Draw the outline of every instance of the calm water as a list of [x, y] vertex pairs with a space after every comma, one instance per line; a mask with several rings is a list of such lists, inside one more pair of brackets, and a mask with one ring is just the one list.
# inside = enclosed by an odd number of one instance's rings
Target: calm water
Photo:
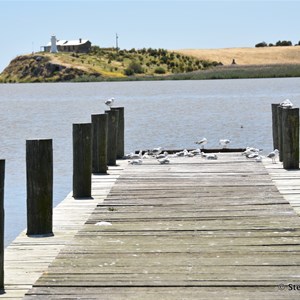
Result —
[[140, 82], [100, 83], [15, 84], [8, 85], [0, 84], [0, 158], [6, 159], [5, 200], [6, 224], [6, 245], [14, 239], [26, 226], [26, 216], [25, 143], [26, 139], [52, 138], [54, 150], [54, 205], [58, 204], [71, 191], [72, 165], [72, 123], [90, 122], [91, 114], [104, 112], [106, 108], [103, 103], [107, 98], [115, 97], [117, 106], [124, 106], [126, 127], [125, 138], [126, 152], [141, 149], [163, 146], [167, 148], [193, 148], [197, 139], [205, 137], [209, 140], [207, 147], [218, 147], [219, 138], [228, 138], [232, 140], [231, 147], [253, 146], [263, 148], [266, 153], [272, 150], [271, 123], [271, 104], [289, 98], [298, 108], [300, 104], [300, 78], [292, 79], [267, 79], [235, 80]]

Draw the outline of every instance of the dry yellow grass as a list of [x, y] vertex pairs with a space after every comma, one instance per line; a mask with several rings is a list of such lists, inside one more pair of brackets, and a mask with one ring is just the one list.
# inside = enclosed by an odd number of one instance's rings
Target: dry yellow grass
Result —
[[225, 65], [228, 65], [232, 63], [233, 59], [235, 59], [236, 63], [240, 65], [255, 65], [278, 64], [300, 64], [300, 46], [290, 46], [288, 47], [274, 47], [252, 48], [232, 48], [210, 49], [187, 49], [173, 50], [176, 52], [186, 55], [190, 55], [200, 59], [221, 62]]

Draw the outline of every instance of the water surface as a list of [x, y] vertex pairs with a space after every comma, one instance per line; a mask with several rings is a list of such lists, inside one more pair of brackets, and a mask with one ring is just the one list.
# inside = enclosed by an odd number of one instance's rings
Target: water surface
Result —
[[72, 184], [72, 124], [90, 122], [91, 114], [102, 113], [107, 109], [103, 103], [107, 98], [114, 97], [116, 106], [125, 106], [125, 142], [126, 152], [161, 146], [168, 148], [195, 148], [194, 142], [205, 136], [208, 140], [207, 148], [218, 147], [219, 138], [228, 138], [232, 140], [231, 147], [255, 146], [264, 149], [265, 154], [272, 150], [271, 113], [271, 103], [277, 103], [289, 98], [298, 108], [300, 104], [300, 78], [289, 79], [253, 79], [231, 80], [137, 82], [21, 84], [0, 84], [0, 158], [6, 160], [5, 202], [6, 218], [6, 245], [16, 237], [26, 226], [26, 192], [25, 147], [26, 139], [52, 138], [54, 151], [54, 205], [58, 204], [70, 192]]

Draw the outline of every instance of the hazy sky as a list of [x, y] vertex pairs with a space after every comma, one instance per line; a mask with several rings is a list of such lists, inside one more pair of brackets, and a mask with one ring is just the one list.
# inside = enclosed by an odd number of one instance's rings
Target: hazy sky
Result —
[[95, 45], [106, 47], [114, 46], [116, 32], [119, 37], [119, 47], [128, 49], [145, 47], [173, 49], [192, 48], [210, 48], [253, 47], [257, 43], [263, 41], [275, 43], [279, 40], [289, 40], [297, 44], [300, 39], [300, 1], [274, 1], [247, 0], [232, 1], [172, 0], [146, 0], [132, 1], [126, 0], [114, 1], [90, 0], [74, 1], [43, 1], [6, 1], [0, 0], [0, 31], [1, 35], [0, 50], [0, 72], [7, 66], [11, 59], [18, 55], [39, 51], [40, 47], [48, 43], [52, 34], [56, 35], [58, 39], [75, 39], [79, 38], [88, 39]]

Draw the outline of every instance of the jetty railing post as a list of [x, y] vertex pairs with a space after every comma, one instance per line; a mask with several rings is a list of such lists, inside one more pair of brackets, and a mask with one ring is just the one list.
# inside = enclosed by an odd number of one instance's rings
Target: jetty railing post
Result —
[[0, 160], [0, 249], [1, 253], [0, 260], [0, 290], [4, 290], [4, 223], [5, 219], [4, 210], [4, 194], [5, 164], [5, 160]]
[[277, 148], [279, 151], [279, 161], [282, 162], [283, 160], [283, 140], [282, 119], [282, 114], [283, 108], [280, 106], [278, 106], [277, 109], [277, 119], [278, 137], [278, 148]]
[[272, 112], [272, 126], [273, 144], [273, 150], [276, 149], [280, 150], [279, 149], [278, 132], [278, 112], [277, 107], [279, 106], [279, 102], [278, 104], [271, 104]]
[[53, 156], [52, 139], [43, 139], [39, 140], [26, 140], [26, 168], [27, 190], [27, 235], [30, 236], [38, 235], [45, 236], [52, 236], [53, 234], [52, 230], [53, 202]]
[[299, 108], [284, 108], [282, 112], [282, 128], [283, 160], [283, 168], [288, 169], [299, 169]]
[[108, 110], [110, 111], [105, 111], [108, 115], [108, 134], [107, 153], [107, 157], [108, 161], [107, 162], [109, 166], [116, 166], [117, 148], [118, 129], [119, 111], [117, 110]]
[[125, 126], [124, 113], [124, 107], [112, 107], [111, 110], [115, 110], [119, 111], [118, 127], [117, 140], [117, 159], [121, 159], [124, 157], [125, 147], [124, 138], [125, 140], [125, 134], [124, 130]]
[[81, 124], [73, 124], [73, 198], [91, 198], [91, 184], [92, 162], [92, 123], [85, 123]]
[[92, 172], [94, 173], [107, 174], [107, 150], [108, 128], [108, 114], [98, 114], [91, 116], [92, 124]]

